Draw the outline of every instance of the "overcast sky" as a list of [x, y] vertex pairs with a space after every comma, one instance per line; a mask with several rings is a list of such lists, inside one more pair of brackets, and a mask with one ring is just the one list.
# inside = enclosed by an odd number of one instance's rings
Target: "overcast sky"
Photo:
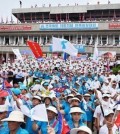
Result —
[[[58, 4], [65, 5], [69, 4], [70, 5], [75, 5], [75, 3], [78, 3], [80, 5], [86, 4], [88, 2], [91, 4], [95, 4], [99, 1], [100, 1], [101, 4], [108, 3], [108, 0], [20, 0], [22, 1], [22, 7], [24, 8], [28, 8], [32, 6], [30, 5], [35, 6], [36, 3], [37, 5], [38, 6], [42, 6], [44, 3], [47, 7], [50, 3], [53, 6], [57, 6]], [[3, 18], [5, 21], [7, 16], [10, 20], [11, 16], [11, 12], [13, 8], [18, 8], [20, 7], [19, 2], [19, 0], [0, 0], [1, 1], [0, 6], [0, 17], [4, 17]], [[120, 3], [120, 0], [110, 0], [111, 3]]]

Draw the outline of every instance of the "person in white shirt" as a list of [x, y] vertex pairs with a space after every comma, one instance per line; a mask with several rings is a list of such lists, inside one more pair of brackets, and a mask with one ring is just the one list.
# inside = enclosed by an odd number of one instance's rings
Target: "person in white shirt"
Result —
[[116, 76], [116, 81], [119, 82], [120, 80], [120, 70], [119, 70], [117, 75]]
[[111, 77], [107, 77], [109, 84], [110, 87], [112, 85], [112, 81]]
[[112, 80], [112, 81], [116, 79], [116, 77], [113, 73], [113, 71], [110, 71], [110, 76]]
[[103, 85], [101, 89], [102, 92], [105, 93], [109, 93], [110, 85], [109, 86], [109, 81], [107, 80], [105, 80]]
[[115, 125], [113, 121], [114, 115], [114, 111], [110, 109], [108, 111], [107, 109], [104, 113], [105, 119], [105, 125], [103, 125], [100, 129], [99, 134], [120, 134], [120, 132], [119, 128]]
[[111, 88], [110, 86], [109, 93], [110, 93], [113, 98], [116, 93], [117, 95], [117, 83], [115, 82], [113, 82]]
[[104, 113], [105, 109], [110, 109], [111, 105], [110, 104], [110, 95], [108, 94], [103, 94], [102, 99], [101, 103], [100, 101], [101, 104], [96, 107], [94, 114], [95, 122], [95, 126], [99, 132], [100, 127], [103, 126], [104, 122]]
[[120, 87], [120, 70], [119, 70], [117, 75], [116, 76], [116, 80], [118, 83], [119, 89]]
[[97, 75], [95, 78], [94, 76], [94, 81], [92, 81], [91, 85], [92, 83], [92, 87], [95, 87], [100, 88], [100, 86], [101, 86], [99, 81], [98, 80]]

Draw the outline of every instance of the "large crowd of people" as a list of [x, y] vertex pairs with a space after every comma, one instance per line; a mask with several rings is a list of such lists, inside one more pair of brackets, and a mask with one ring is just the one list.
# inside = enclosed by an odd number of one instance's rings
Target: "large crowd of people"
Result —
[[[93, 134], [120, 134], [120, 123], [119, 119], [120, 115], [120, 71], [119, 69], [118, 74], [114, 74], [110, 66], [110, 69], [103, 58], [96, 62], [92, 61], [91, 59], [81, 60], [64, 60], [60, 58], [55, 59], [55, 58], [44, 59], [39, 62], [34, 59], [25, 58], [24, 61], [16, 60], [12, 63], [5, 63], [0, 65], [0, 130], [0, 134]], [[27, 116], [23, 111], [21, 107], [26, 106], [29, 110], [33, 110], [37, 106], [43, 104], [45, 105], [48, 121], [43, 121], [32, 119], [31, 116]], [[43, 110], [38, 109], [40, 113]]]

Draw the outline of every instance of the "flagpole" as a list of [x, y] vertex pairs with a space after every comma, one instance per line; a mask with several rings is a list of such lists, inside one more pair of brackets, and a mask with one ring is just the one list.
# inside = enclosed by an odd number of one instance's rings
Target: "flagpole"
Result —
[[70, 67], [72, 65], [71, 60], [71, 55], [70, 58]]
[[93, 61], [97, 62], [98, 58], [98, 47], [97, 49], [98, 43], [98, 37], [97, 35], [97, 39], [95, 43], [93, 56]]

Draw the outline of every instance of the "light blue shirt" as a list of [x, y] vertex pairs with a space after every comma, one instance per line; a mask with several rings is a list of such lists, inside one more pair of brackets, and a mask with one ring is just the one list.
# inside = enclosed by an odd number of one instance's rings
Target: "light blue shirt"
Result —
[[0, 134], [8, 134], [9, 133], [8, 122], [2, 122], [2, 124], [0, 124]]
[[[67, 122], [70, 129], [76, 128], [72, 119]], [[82, 123], [80, 119], [78, 126], [78, 128], [81, 126], [86, 126], [83, 122]]]
[[16, 133], [17, 134], [28, 134], [30, 133], [26, 130], [24, 128], [23, 130], [20, 126]]

